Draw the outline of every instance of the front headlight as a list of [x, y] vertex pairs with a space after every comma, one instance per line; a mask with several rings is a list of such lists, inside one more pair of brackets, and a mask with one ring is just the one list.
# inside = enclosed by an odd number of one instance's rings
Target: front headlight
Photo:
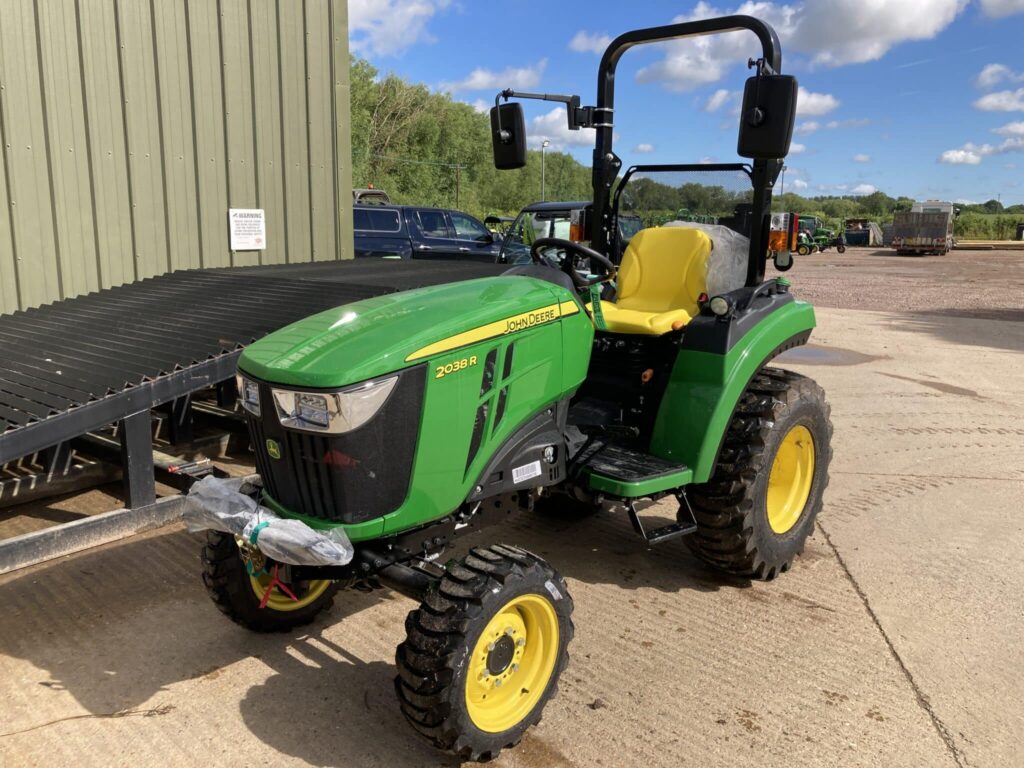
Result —
[[260, 416], [260, 412], [259, 389], [257, 383], [250, 380], [240, 373], [236, 374], [236, 382], [239, 400], [244, 408], [255, 416]]
[[379, 380], [372, 380], [334, 393], [308, 392], [298, 392], [291, 390], [273, 389], [272, 393], [279, 419], [283, 426], [299, 430], [316, 432], [341, 433], [355, 430], [371, 419], [385, 403], [398, 381], [398, 375]]

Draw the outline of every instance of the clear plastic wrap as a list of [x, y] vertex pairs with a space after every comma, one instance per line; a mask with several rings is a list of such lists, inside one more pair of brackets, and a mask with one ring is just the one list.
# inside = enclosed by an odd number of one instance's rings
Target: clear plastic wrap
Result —
[[251, 543], [269, 558], [281, 563], [312, 566], [323, 565], [347, 565], [354, 557], [354, 549], [343, 529], [335, 528], [320, 532], [298, 520], [281, 518], [268, 508], [262, 506], [249, 494], [255, 488], [247, 484], [244, 478], [217, 478], [211, 475], [192, 486], [188, 495], [190, 501], [183, 516], [187, 529], [192, 532], [210, 529], [236, 535]]
[[706, 283], [709, 296], [719, 295], [743, 287], [746, 279], [750, 242], [748, 238], [723, 225], [708, 224], [684, 221], [671, 221], [664, 226], [693, 228], [705, 232], [713, 242], [713, 249], [708, 265]]

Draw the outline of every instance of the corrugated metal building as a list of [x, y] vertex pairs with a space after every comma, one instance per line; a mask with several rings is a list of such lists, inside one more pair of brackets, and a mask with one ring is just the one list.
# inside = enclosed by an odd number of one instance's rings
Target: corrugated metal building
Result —
[[[347, 10], [345, 0], [1, 0], [0, 5], [0, 138], [3, 144], [0, 199], [0, 314], [178, 269], [333, 259], [351, 257], [351, 191]], [[265, 251], [229, 251], [228, 208], [263, 208], [266, 216], [267, 244]]]

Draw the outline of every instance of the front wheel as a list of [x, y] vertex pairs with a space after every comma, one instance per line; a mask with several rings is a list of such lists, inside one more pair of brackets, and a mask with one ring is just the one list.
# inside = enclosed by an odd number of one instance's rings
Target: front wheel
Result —
[[744, 577], [768, 580], [789, 569], [796, 556], [801, 553], [822, 505], [832, 453], [830, 407], [820, 386], [807, 377], [782, 369], [765, 368], [753, 378], [740, 400], [710, 480], [691, 489], [688, 495], [699, 529], [686, 540], [697, 555], [711, 565]]
[[471, 761], [492, 760], [502, 748], [516, 745], [530, 726], [539, 722], [545, 703], [555, 695], [558, 679], [568, 661], [567, 646], [573, 635], [571, 598], [562, 577], [537, 556], [512, 546], [475, 547], [461, 562], [449, 566], [439, 584], [430, 591], [421, 606], [409, 614], [406, 621], [407, 639], [398, 647], [396, 689], [403, 714], [414, 729], [436, 747]]
[[339, 587], [335, 582], [324, 580], [285, 582], [280, 586], [274, 582], [272, 574], [261, 567], [256, 575], [250, 574], [242, 558], [234, 536], [217, 531], [209, 531], [202, 554], [204, 583], [210, 597], [220, 610], [233, 621], [253, 631], [262, 632], [286, 631], [310, 622], [321, 612], [329, 608]]
[[836, 248], [837, 252], [841, 254], [846, 252], [846, 245], [841, 244], [836, 246]]
[[797, 249], [798, 255], [805, 256], [810, 255], [811, 251], [810, 247], [806, 245], [799, 245]]

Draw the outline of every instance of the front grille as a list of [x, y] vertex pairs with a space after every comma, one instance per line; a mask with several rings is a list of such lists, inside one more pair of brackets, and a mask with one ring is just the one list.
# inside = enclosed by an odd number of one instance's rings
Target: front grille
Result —
[[[337, 523], [359, 523], [382, 516], [397, 509], [404, 501], [408, 493], [422, 408], [426, 368], [419, 366], [403, 372], [387, 401], [371, 420], [352, 432], [341, 434], [323, 434], [286, 429], [279, 423], [271, 396], [271, 385], [260, 382], [261, 417], [247, 416], [258, 471], [269, 496], [293, 512]], [[268, 441], [276, 443], [279, 458], [272, 458]]]

